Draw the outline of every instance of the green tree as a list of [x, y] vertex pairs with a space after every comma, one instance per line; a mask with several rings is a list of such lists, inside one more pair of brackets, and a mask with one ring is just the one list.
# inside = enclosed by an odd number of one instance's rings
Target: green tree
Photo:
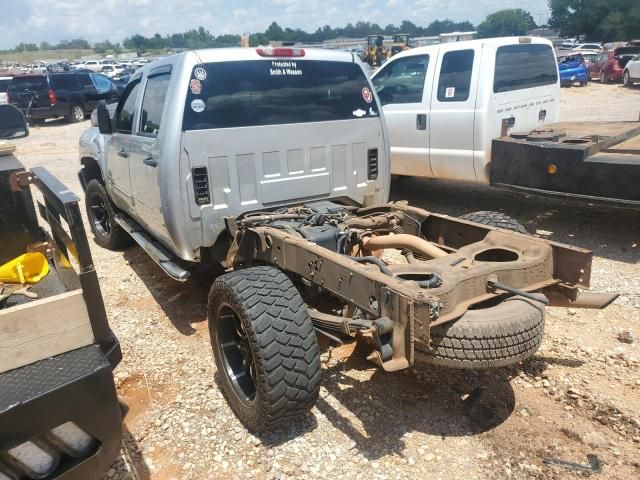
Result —
[[40, 43], [39, 48], [41, 50], [49, 50], [53, 49], [53, 46], [48, 42], [44, 41]]
[[24, 43], [24, 42], [19, 44], [15, 47], [15, 51], [18, 52], [25, 52], [29, 51], [30, 52], [39, 50], [39, 46], [34, 43]]
[[536, 27], [535, 21], [528, 11], [521, 9], [505, 9], [493, 13], [487, 16], [485, 20], [477, 27], [478, 35], [482, 38], [525, 35], [528, 31]]
[[640, 37], [640, 2], [636, 0], [549, 0], [549, 6], [551, 13], [549, 21], [550, 26], [559, 30], [563, 36], [582, 37], [590, 41], [608, 42], [613, 41], [623, 41]]

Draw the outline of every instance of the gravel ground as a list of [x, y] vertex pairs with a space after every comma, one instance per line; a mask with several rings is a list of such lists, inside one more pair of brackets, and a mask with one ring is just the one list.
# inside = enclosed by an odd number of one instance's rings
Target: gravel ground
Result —
[[[320, 400], [307, 418], [284, 430], [258, 437], [248, 433], [233, 415], [219, 391], [209, 343], [205, 307], [208, 283], [201, 280], [178, 284], [168, 279], [138, 247], [113, 253], [91, 245], [112, 327], [121, 341], [125, 359], [115, 372], [119, 395], [129, 406], [121, 458], [108, 470], [107, 479], [338, 478], [433, 478], [444, 479], [467, 478], [582, 478], [583, 474], [544, 465], [541, 458], [551, 456], [585, 464], [587, 453], [596, 453], [603, 463], [603, 479], [638, 479], [640, 471], [640, 214], [625, 211], [501, 192], [490, 188], [406, 178], [393, 184], [393, 197], [439, 212], [455, 215], [477, 210], [501, 210], [515, 217], [539, 236], [590, 248], [594, 251], [593, 290], [623, 293], [619, 300], [604, 311], [549, 309], [545, 339], [539, 353], [519, 367], [489, 372], [455, 371], [419, 365], [411, 371], [389, 374], [374, 368], [352, 344], [337, 348], [322, 343], [324, 377]], [[45, 165], [73, 190], [82, 194], [75, 174], [78, 169], [77, 140], [88, 122], [71, 126], [57, 120], [32, 130], [32, 136], [17, 142], [19, 156], [28, 166]], [[562, 91], [563, 120], [637, 120], [640, 89], [627, 90], [615, 85], [592, 84], [584, 88], [569, 88]], [[476, 386], [486, 386], [485, 410], [469, 408], [464, 401]]]

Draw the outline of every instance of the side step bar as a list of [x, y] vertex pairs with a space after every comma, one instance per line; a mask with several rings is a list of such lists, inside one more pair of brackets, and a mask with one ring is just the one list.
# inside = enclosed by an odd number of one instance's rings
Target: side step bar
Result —
[[163, 246], [149, 237], [140, 225], [133, 220], [119, 213], [115, 218], [116, 221], [135, 241], [162, 269], [165, 273], [173, 279], [180, 282], [184, 282], [190, 277], [190, 272], [184, 269], [174, 262], [172, 254]]

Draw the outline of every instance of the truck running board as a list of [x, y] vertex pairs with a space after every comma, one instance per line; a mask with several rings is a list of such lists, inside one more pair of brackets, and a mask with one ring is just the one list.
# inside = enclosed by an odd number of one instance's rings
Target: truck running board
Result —
[[159, 243], [151, 239], [145, 232], [143, 228], [131, 219], [120, 214], [115, 217], [116, 221], [135, 241], [162, 269], [168, 275], [173, 279], [177, 281], [184, 282], [189, 278], [190, 272], [186, 270], [173, 261], [174, 257], [166, 248]]

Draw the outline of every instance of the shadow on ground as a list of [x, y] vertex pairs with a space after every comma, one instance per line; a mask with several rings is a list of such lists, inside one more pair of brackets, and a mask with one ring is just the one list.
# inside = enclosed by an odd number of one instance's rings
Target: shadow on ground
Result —
[[541, 196], [464, 183], [405, 177], [399, 177], [392, 182], [390, 199], [395, 201], [408, 200], [411, 205], [436, 212], [457, 216], [476, 211], [485, 210], [501, 211], [517, 219], [531, 232], [542, 231], [542, 238], [575, 245], [593, 250], [595, 255], [632, 264], [640, 262], [640, 211]]
[[192, 325], [206, 321], [206, 309], [208, 292], [216, 274], [207, 275], [201, 272], [193, 275], [187, 282], [181, 283], [169, 278], [161, 269], [141, 248], [135, 246], [124, 251], [123, 256], [135, 273], [145, 285], [151, 295], [180, 333], [187, 336], [195, 334], [197, 330]]

